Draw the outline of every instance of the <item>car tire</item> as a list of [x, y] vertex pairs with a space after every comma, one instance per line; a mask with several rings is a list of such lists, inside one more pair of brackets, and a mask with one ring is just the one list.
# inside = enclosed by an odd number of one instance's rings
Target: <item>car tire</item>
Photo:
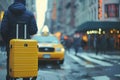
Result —
[[60, 60], [59, 63], [62, 64], [64, 63], [64, 59], [62, 60]]
[[38, 65], [44, 64], [43, 63], [43, 61], [38, 60]]

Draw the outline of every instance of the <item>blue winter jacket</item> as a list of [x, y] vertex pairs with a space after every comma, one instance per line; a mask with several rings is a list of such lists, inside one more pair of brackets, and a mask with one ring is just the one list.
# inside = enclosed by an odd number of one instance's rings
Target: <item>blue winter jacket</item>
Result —
[[31, 35], [32, 35], [36, 34], [38, 29], [37, 28], [36, 22], [34, 16], [31, 12], [27, 11], [25, 7], [22, 3], [13, 3], [13, 4], [9, 6], [7, 11], [5, 13], [1, 24], [1, 28], [0, 30], [2, 37], [6, 44], [7, 42], [9, 45], [9, 41], [14, 38], [16, 38], [16, 24], [20, 25], [19, 26], [19, 32], [18, 30], [19, 34], [19, 38], [24, 38], [24, 26], [26, 23], [27, 27], [27, 37], [29, 40], [30, 36]]

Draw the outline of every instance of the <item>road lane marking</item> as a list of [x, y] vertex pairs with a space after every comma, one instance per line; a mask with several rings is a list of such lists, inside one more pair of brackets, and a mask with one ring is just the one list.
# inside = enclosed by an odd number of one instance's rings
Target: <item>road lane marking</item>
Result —
[[[109, 61], [116, 64], [120, 64], [118, 60], [114, 60], [107, 58], [103, 57], [105, 56], [100, 55], [90, 54], [86, 54], [85, 52], [85, 55], [89, 55], [88, 56], [96, 58], [100, 60], [104, 60]], [[109, 55], [110, 57], [112, 56], [110, 55]], [[108, 55], [107, 56], [108, 58]]]
[[78, 58], [71, 54], [66, 54], [72, 58], [81, 65], [86, 67], [89, 68], [87, 67], [91, 68], [96, 67], [92, 64], [88, 64], [84, 61]]
[[95, 80], [110, 80], [110, 78], [106, 76], [97, 76], [95, 77], [91, 77]]
[[108, 55], [104, 55], [106, 54], [102, 55], [103, 57], [111, 59], [120, 59], [120, 56], [118, 55], [119, 56], [115, 55], [111, 55], [113, 56]]
[[120, 77], [120, 74], [115, 74], [115, 76]]
[[91, 58], [88, 56], [84, 54], [83, 54], [78, 55], [85, 59], [89, 61], [91, 61], [97, 64], [104, 66], [112, 66], [114, 65], [107, 62], [105, 62]]

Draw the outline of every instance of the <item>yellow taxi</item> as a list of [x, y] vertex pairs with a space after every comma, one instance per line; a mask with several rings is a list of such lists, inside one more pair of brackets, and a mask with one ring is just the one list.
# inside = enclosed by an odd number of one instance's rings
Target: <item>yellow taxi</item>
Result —
[[50, 61], [51, 60], [52, 61], [56, 61], [60, 64], [63, 64], [64, 60], [64, 58], [65, 50], [63, 46], [60, 42], [57, 37], [47, 32], [47, 33], [38, 34], [33, 36], [32, 39], [39, 41], [38, 42], [39, 51], [38, 54], [38, 60], [41, 61], [45, 60]]

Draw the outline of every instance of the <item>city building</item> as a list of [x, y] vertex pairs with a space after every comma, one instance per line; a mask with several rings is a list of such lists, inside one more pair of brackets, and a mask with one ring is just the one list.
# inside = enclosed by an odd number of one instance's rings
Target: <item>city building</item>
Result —
[[[75, 18], [76, 8], [75, 4], [76, 0], [67, 0], [65, 1], [63, 0], [63, 13], [61, 17], [62, 17], [64, 18], [60, 21], [63, 21], [63, 29], [64, 31], [65, 29], [64, 34], [69, 35], [73, 34], [75, 30]], [[58, 17], [58, 19], [59, 19], [59, 18]]]
[[[46, 14], [47, 16], [47, 21], [49, 25], [50, 29], [53, 32], [51, 33], [60, 32], [66, 35], [71, 35], [75, 33], [73, 32], [81, 32], [85, 34], [104, 34], [115, 37], [117, 45], [119, 43], [120, 45], [120, 39], [119, 41], [120, 35], [119, 36], [120, 32], [120, 0], [48, 0], [48, 9]], [[117, 34], [114, 36], [112, 35]]]
[[[56, 3], [55, 0], [48, 0], [47, 2], [49, 3], [47, 3], [47, 10], [46, 10], [46, 14], [45, 14], [45, 22], [44, 22], [44, 25], [47, 25], [49, 29], [50, 32], [53, 33], [54, 29], [53, 28], [56, 25], [54, 24], [56, 20], [55, 20], [56, 14], [54, 14], [54, 17], [52, 16], [53, 12], [55, 13], [56, 10], [55, 10], [55, 3]], [[53, 7], [54, 7], [54, 10], [53, 10]], [[52, 17], [53, 17], [53, 18]]]
[[120, 24], [120, 0], [77, 0], [76, 4], [77, 6], [77, 8], [75, 16], [75, 21], [76, 31], [80, 31], [78, 32], [87, 34], [88, 37], [93, 36], [90, 34], [104, 34], [110, 38], [114, 38], [114, 47], [120, 49], [120, 26], [119, 28]]
[[75, 26], [77, 27], [81, 25], [86, 22], [91, 21], [102, 21], [106, 22], [104, 21], [115, 22], [119, 22], [120, 20], [120, 1], [118, 0], [77, 0], [76, 4], [77, 6], [77, 8], [75, 16]]
[[97, 15], [98, 17], [98, 0], [77, 0], [76, 3], [77, 9], [76, 7], [75, 20], [75, 25], [76, 27], [87, 21], [97, 21], [98, 19]]
[[46, 15], [47, 16], [46, 19], [45, 24], [47, 20], [47, 23], [52, 33], [60, 32], [64, 34], [69, 35], [73, 33], [74, 33], [75, 29], [75, 10], [76, 8], [74, 4], [75, 4], [76, 0], [48, 0], [48, 7]]

